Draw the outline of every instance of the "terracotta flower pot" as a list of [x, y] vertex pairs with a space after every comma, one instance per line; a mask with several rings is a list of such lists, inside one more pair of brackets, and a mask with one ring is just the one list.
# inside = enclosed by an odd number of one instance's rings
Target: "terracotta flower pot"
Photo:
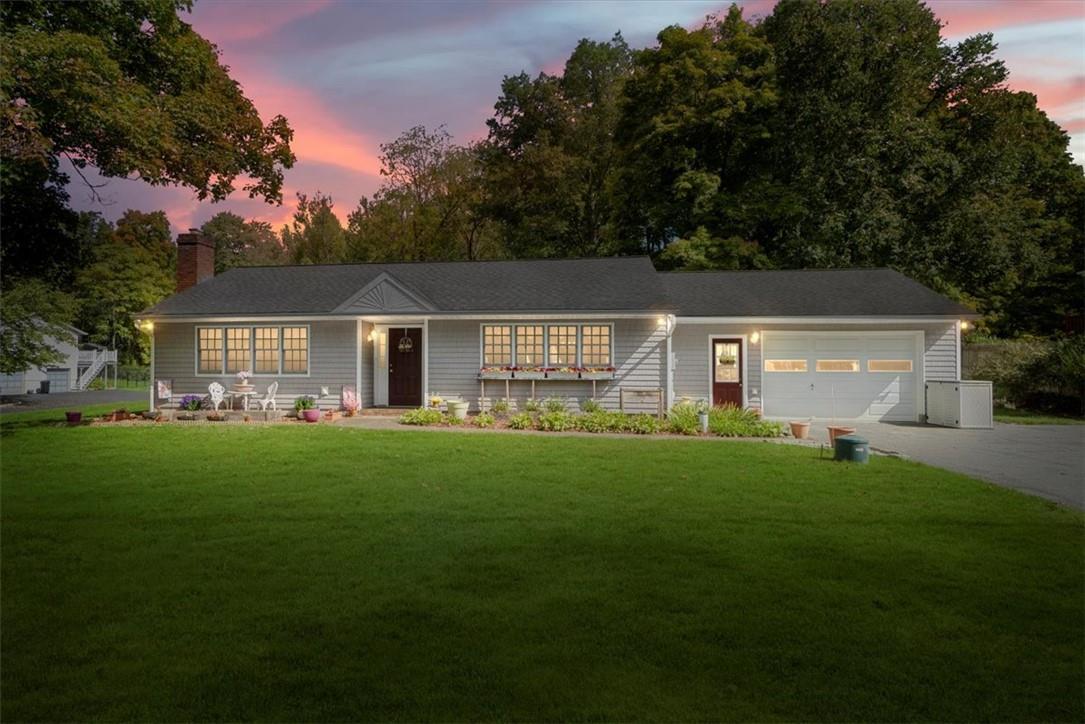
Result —
[[791, 434], [796, 439], [807, 439], [810, 427], [810, 422], [794, 421], [790, 421], [789, 423]]
[[856, 432], [855, 428], [843, 426], [829, 426], [827, 427], [829, 438], [829, 443], [831, 447], [835, 447], [835, 437], [852, 434]]
[[301, 413], [305, 421], [311, 423], [315, 423], [319, 421], [321, 413], [319, 409], [312, 409], [301, 410]]

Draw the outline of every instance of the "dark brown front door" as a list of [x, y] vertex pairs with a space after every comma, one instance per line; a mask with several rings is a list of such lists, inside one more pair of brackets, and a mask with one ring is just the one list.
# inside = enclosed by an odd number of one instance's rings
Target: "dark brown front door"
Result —
[[388, 365], [388, 405], [393, 406], [421, 406], [423, 393], [422, 388], [422, 330], [418, 328], [389, 328], [388, 333], [389, 344]]
[[742, 340], [731, 338], [712, 339], [712, 357], [711, 361], [712, 377], [712, 404], [716, 406], [731, 405], [742, 408], [743, 404], [743, 377], [744, 361], [742, 357]]

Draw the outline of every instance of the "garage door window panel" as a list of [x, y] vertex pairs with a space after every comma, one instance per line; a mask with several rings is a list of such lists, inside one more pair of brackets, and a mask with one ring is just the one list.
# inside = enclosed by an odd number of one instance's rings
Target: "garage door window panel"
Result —
[[802, 373], [808, 371], [807, 359], [772, 359], [765, 361], [765, 371], [772, 372], [783, 372]]
[[913, 364], [911, 360], [894, 360], [872, 359], [867, 361], [867, 371], [873, 373], [909, 373], [913, 371]]
[[815, 368], [816, 372], [849, 373], [859, 372], [860, 368], [859, 360], [855, 359], [818, 359]]

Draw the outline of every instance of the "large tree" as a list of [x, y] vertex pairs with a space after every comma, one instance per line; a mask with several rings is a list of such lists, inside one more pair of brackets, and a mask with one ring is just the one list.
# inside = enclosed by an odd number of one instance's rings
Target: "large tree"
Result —
[[282, 242], [287, 256], [294, 264], [319, 264], [338, 263], [344, 261], [346, 254], [346, 237], [341, 223], [333, 211], [334, 203], [330, 196], [322, 194], [318, 191], [313, 197], [298, 192], [297, 199], [298, 205], [291, 224], [283, 227], [281, 232]]
[[231, 212], [219, 212], [201, 226], [201, 231], [215, 243], [215, 270], [216, 274], [237, 266], [272, 265], [285, 263], [285, 251], [281, 242], [269, 223], [255, 220], [246, 220], [239, 215]]
[[42, 367], [61, 361], [62, 357], [54, 345], [54, 340], [74, 343], [75, 338], [70, 326], [75, 313], [75, 303], [71, 297], [36, 279], [24, 279], [5, 284], [0, 292], [0, 374], [12, 374], [36, 367]]
[[487, 187], [487, 212], [500, 223], [505, 244], [515, 256], [580, 256], [612, 253], [620, 247], [612, 224], [617, 155], [612, 134], [618, 117], [622, 86], [631, 70], [631, 51], [619, 33], [608, 42], [580, 41], [568, 60], [560, 77], [543, 73], [532, 79], [526, 73], [505, 77], [493, 117], [487, 121], [490, 135], [480, 149], [485, 166]]
[[431, 131], [418, 125], [408, 130], [392, 141], [381, 145], [382, 175], [387, 179], [372, 197], [363, 197], [356, 210], [350, 213], [348, 227], [348, 252], [351, 259], [360, 261], [480, 259], [496, 255], [500, 251], [493, 224], [482, 211], [482, 170], [477, 148], [456, 145], [443, 126]]
[[217, 49], [179, 18], [178, 12], [191, 9], [190, 0], [129, 0], [125, 2], [56, 3], [42, 0], [0, 4], [0, 94], [3, 161], [68, 157], [77, 168], [91, 163], [107, 176], [136, 176], [152, 184], [180, 184], [194, 188], [199, 198], [223, 199], [233, 191], [238, 177], [245, 175], [244, 191], [271, 201], [281, 201], [282, 171], [295, 161], [289, 146], [293, 131], [281, 115], [266, 124], [219, 61]]
[[148, 362], [148, 339], [135, 328], [136, 315], [172, 293], [174, 289], [176, 252], [165, 213], [160, 211], [150, 213], [128, 210], [117, 222], [115, 229], [103, 232], [92, 250], [92, 260], [77, 275], [75, 285], [79, 308], [78, 323], [88, 333], [91, 340], [118, 349], [122, 361], [139, 364]]
[[[941, 39], [939, 22], [928, 7], [915, 0], [782, 0], [761, 25], [748, 24], [737, 9], [693, 32], [671, 27], [659, 35], [659, 46], [638, 52], [617, 132], [623, 155], [618, 226], [630, 244], [654, 253], [677, 239], [685, 240], [660, 260], [667, 265], [760, 265], [763, 258], [780, 267], [892, 266], [952, 295], [976, 304], [995, 332], [1052, 332], [1066, 313], [1080, 309], [1080, 287], [1073, 282], [1085, 256], [1085, 177], [1067, 154], [1068, 137], [1038, 109], [1033, 95], [1010, 91], [991, 36], [982, 34], [950, 46]], [[714, 240], [742, 240], [737, 248], [760, 251], [736, 255]]]

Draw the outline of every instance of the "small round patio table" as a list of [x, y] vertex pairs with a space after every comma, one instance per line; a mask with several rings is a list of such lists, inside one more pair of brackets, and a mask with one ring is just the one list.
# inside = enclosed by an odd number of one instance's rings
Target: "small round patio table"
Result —
[[255, 389], [245, 390], [230, 389], [228, 393], [232, 398], [236, 398], [240, 397], [242, 400], [242, 406], [244, 411], [249, 411], [250, 402], [250, 398], [254, 397], [258, 394]]

